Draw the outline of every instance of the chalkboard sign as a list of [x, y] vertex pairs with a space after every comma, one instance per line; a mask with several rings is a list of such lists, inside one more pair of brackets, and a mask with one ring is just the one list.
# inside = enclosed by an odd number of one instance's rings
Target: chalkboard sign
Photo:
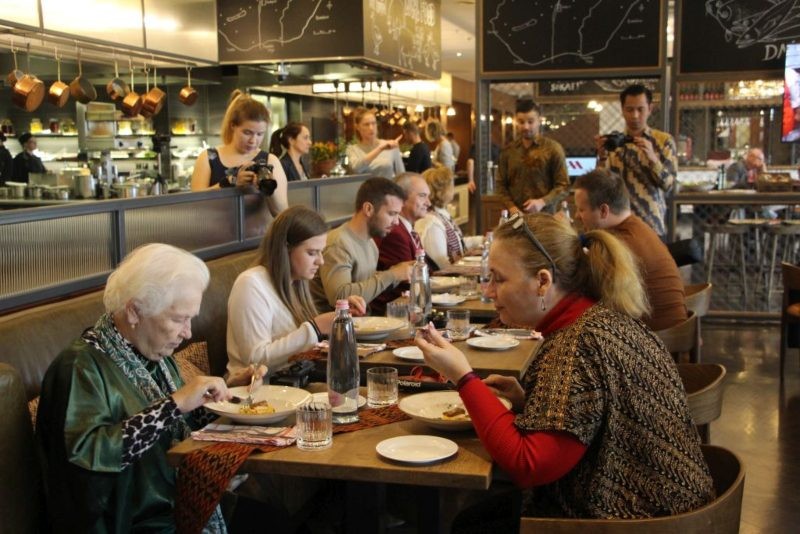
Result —
[[351, 0], [226, 0], [217, 4], [217, 19], [219, 59], [220, 63], [243, 63], [300, 60], [335, 57], [359, 57], [363, 54], [362, 3]]
[[364, 58], [376, 63], [437, 79], [441, 74], [440, 58], [441, 52], [440, 0], [372, 0], [368, 1], [344, 0], [228, 0], [217, 3], [219, 63], [236, 63], [311, 60], [323, 60], [335, 58]]
[[550, 80], [537, 83], [536, 101], [545, 101], [575, 97], [579, 97], [583, 100], [588, 96], [606, 97], [610, 95], [617, 96], [624, 89], [632, 84], [643, 84], [655, 93], [658, 89], [658, 80], [652, 79], [627, 78], [622, 79], [570, 80]]
[[712, 0], [681, 0], [679, 46], [680, 53], [679, 74], [754, 71], [775, 71], [776, 75], [782, 76], [786, 44], [800, 39], [800, 11], [796, 0], [730, 0], [723, 2]]
[[661, 66], [661, 45], [666, 23], [662, 22], [662, 0], [603, 0], [599, 1], [571, 0], [483, 0], [481, 17], [483, 37], [482, 70], [484, 74], [562, 71], [636, 70], [655, 69]]

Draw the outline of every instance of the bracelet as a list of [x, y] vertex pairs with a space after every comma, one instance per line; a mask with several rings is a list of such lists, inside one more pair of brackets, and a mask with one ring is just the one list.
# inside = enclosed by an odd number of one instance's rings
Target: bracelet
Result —
[[459, 391], [469, 382], [474, 379], [479, 379], [479, 376], [475, 372], [471, 371], [462, 376], [459, 380], [456, 385], [456, 389]]

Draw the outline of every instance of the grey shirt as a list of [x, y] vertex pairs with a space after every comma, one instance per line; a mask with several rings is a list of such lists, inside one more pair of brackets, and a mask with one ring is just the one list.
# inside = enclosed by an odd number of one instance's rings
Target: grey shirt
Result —
[[405, 169], [400, 151], [396, 148], [382, 151], [370, 162], [364, 161], [367, 153], [361, 145], [357, 144], [352, 144], [347, 146], [346, 152], [351, 172], [359, 174], [369, 174], [376, 176], [392, 179], [397, 175], [405, 172]]

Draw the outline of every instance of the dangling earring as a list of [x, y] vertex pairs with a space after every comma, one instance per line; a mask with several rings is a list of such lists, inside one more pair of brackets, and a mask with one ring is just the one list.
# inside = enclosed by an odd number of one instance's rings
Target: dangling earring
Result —
[[541, 311], [546, 311], [547, 307], [545, 301], [544, 295], [541, 295], [540, 298], [541, 307]]

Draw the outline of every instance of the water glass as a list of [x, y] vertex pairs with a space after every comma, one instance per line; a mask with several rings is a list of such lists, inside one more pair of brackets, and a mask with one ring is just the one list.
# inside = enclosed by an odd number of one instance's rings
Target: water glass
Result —
[[409, 307], [407, 301], [395, 301], [387, 303], [387, 317], [399, 319], [406, 324], [406, 332], [410, 332], [409, 323]]
[[396, 368], [390, 367], [375, 367], [367, 370], [367, 400], [368, 406], [373, 408], [386, 406], [396, 404], [398, 400], [398, 372]]
[[296, 408], [296, 441], [298, 449], [307, 450], [320, 450], [329, 448], [332, 443], [332, 410], [330, 404], [323, 402], [315, 402], [311, 401], [300, 405]]
[[467, 276], [462, 278], [458, 291], [460, 296], [471, 298], [476, 297], [480, 294], [477, 281], [474, 277]]
[[461, 341], [467, 339], [470, 333], [470, 310], [448, 310], [446, 315], [447, 319], [446, 327], [448, 335], [452, 341]]

